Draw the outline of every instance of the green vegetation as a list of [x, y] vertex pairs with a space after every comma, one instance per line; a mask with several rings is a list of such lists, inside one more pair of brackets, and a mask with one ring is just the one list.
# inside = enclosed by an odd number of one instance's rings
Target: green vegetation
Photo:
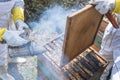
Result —
[[84, 6], [86, 1], [87, 2], [89, 0], [25, 0], [25, 15], [26, 21], [30, 21], [35, 20], [39, 17], [41, 13], [49, 7], [57, 4], [62, 6], [66, 8], [71, 8], [79, 6], [80, 3], [83, 3]]

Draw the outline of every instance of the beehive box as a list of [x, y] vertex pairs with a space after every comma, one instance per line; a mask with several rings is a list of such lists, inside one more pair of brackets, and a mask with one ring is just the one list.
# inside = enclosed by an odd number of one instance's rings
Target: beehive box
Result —
[[[66, 28], [66, 33], [59, 36], [48, 43], [44, 46], [47, 50], [46, 52], [38, 56], [38, 80], [94, 80], [99, 79], [100, 76], [104, 70], [107, 65], [108, 64], [106, 60], [101, 57], [98, 53], [100, 46], [97, 46], [97, 44], [100, 45], [103, 33], [102, 31], [98, 31], [102, 18], [102, 15], [101, 15], [96, 11], [92, 5], [89, 5], [87, 6], [81, 10], [68, 16]], [[94, 42], [95, 38], [96, 40], [95, 45]], [[100, 40], [98, 39], [99, 37], [100, 39]], [[96, 36], [97, 34], [97, 38]]]
[[66, 65], [63, 67], [60, 66], [62, 54], [62, 52], [63, 38], [61, 34], [61, 37], [59, 37], [55, 39], [49, 43], [48, 43], [44, 46], [47, 50], [46, 52], [41, 55], [38, 56], [38, 80], [93, 80], [98, 79], [107, 65], [107, 61], [102, 58], [96, 51], [96, 50], [93, 48], [97, 46], [94, 45], [87, 49], [71, 61]]

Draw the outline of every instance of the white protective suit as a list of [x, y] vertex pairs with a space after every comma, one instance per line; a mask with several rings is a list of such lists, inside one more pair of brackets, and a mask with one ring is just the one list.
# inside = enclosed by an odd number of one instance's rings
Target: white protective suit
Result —
[[111, 80], [120, 80], [120, 0], [92, 0], [92, 2], [91, 0], [92, 4], [97, 5], [95, 6], [96, 10], [97, 10], [102, 14], [106, 14], [109, 10], [110, 12], [110, 10], [115, 12], [117, 17], [117, 21], [119, 25], [119, 28], [118, 29], [114, 28], [114, 27], [110, 22], [108, 25], [106, 29], [105, 30], [105, 31], [102, 41], [101, 47], [100, 54], [104, 57], [109, 61], [109, 63], [102, 75], [100, 79], [101, 80], [107, 80], [107, 76], [109, 75], [110, 70], [112, 70], [111, 73], [112, 73], [111, 76]]
[[101, 49], [99, 53], [107, 60], [108, 60], [109, 63], [103, 74], [104, 75], [102, 75], [100, 80], [107, 80], [107, 76], [109, 75], [110, 71], [110, 70], [112, 67], [114, 62], [113, 57], [113, 48], [112, 50], [113, 40], [116, 38], [113, 38], [117, 35], [115, 34], [119, 31], [116, 32], [116, 29], [111, 25], [113, 24], [109, 23], [104, 33], [103, 40], [102, 39]]
[[[11, 12], [13, 8], [14, 7], [18, 6], [22, 6], [23, 8], [24, 4], [23, 0], [0, 0], [1, 1], [0, 4], [0, 27], [5, 27], [10, 30], [15, 30], [16, 28], [13, 21], [12, 17]], [[0, 44], [0, 65], [4, 65], [6, 62], [7, 54], [5, 53], [9, 53], [6, 51], [8, 51], [7, 47], [8, 48], [7, 44], [1, 43]]]
[[[19, 6], [23, 7], [24, 5], [24, 4], [23, 0], [0, 0], [0, 28], [3, 27], [5, 27], [9, 30], [15, 30], [16, 29], [12, 18], [11, 12], [14, 6], [15, 7]], [[7, 62], [8, 52], [8, 45], [4, 43], [0, 43], [0, 78], [2, 78], [2, 80], [14, 80], [14, 78], [7, 73], [7, 68], [8, 60]]]
[[[15, 63], [12, 65], [11, 66], [11, 62], [9, 66], [12, 68], [9, 68], [8, 66], [8, 71], [7, 70], [8, 62], [10, 61], [14, 61], [12, 62], [16, 61], [17, 62], [15, 58], [15, 57], [26, 56], [31, 56], [40, 54], [44, 52], [46, 50], [41, 46], [42, 45], [38, 43], [33, 40], [30, 40], [28, 39], [29, 35], [27, 35], [29, 31], [29, 29], [26, 23], [24, 23], [23, 17], [24, 17], [22, 13], [17, 9], [23, 8], [24, 4], [24, 1], [22, 0], [0, 0], [0, 28], [4, 28], [3, 27], [7, 28], [7, 31], [3, 34], [2, 38], [6, 41], [6, 43], [0, 42], [0, 78], [2, 78], [2, 80], [14, 80], [15, 77], [15, 80], [24, 80], [22, 76], [20, 75], [22, 74], [19, 74], [17, 67]], [[15, 59], [7, 61], [9, 56], [13, 58], [14, 56], [14, 58]], [[18, 19], [14, 17], [20, 16], [18, 15], [22, 14], [22, 18], [21, 19], [21, 15]], [[14, 12], [13, 8], [18, 10], [14, 13]], [[8, 41], [12, 39], [14, 41]], [[22, 31], [23, 31], [25, 32], [21, 34]], [[16, 29], [16, 27], [17, 26], [18, 29], [17, 30]], [[12, 13], [12, 9], [13, 11], [13, 16]], [[20, 34], [21, 35], [16, 35], [16, 34]], [[8, 72], [10, 73], [11, 75], [8, 74]], [[15, 27], [15, 23], [17, 25]], [[12, 32], [10, 32], [8, 31], [12, 31]], [[13, 68], [14, 66], [15, 68], [15, 69]], [[13, 75], [14, 77], [14, 78], [12, 77]], [[17, 33], [13, 33], [15, 32], [16, 32]], [[16, 16], [15, 14], [16, 12]], [[12, 30], [16, 30], [14, 31]], [[15, 41], [16, 40], [18, 41]], [[24, 42], [25, 41], [27, 42]]]
[[106, 69], [104, 74], [103, 74], [101, 78], [103, 78], [100, 80], [104, 80], [107, 79], [102, 77], [108, 76], [110, 68], [111, 69], [112, 68], [111, 80], [120, 80], [120, 15], [117, 14], [117, 15], [119, 26], [118, 30], [117, 28], [116, 30], [110, 22], [106, 29], [104, 35], [102, 42], [100, 53], [101, 53], [103, 57], [104, 57], [110, 62]]
[[116, 14], [118, 19], [119, 28], [117, 29], [113, 29], [113, 35], [114, 33], [112, 42], [111, 47], [113, 52], [113, 56], [114, 64], [112, 69], [111, 80], [120, 80], [120, 14]]

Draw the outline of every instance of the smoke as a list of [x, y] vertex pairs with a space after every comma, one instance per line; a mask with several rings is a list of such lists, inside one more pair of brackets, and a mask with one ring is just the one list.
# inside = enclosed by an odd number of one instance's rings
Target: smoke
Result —
[[[69, 10], [64, 8], [60, 6], [56, 6], [48, 8], [45, 12], [44, 10], [43, 14], [39, 17], [41, 18], [36, 22], [32, 22], [28, 24], [33, 27], [31, 27], [33, 32], [33, 33], [38, 34], [40, 35], [37, 37], [42, 38], [36, 41], [40, 41], [42, 42], [41, 45], [43, 42], [47, 42], [49, 40], [45, 37], [49, 37], [48, 36], [52, 38], [54, 37], [50, 35], [53, 34], [57, 34], [57, 36], [65, 32], [66, 22], [67, 16], [77, 10], [78, 9], [69, 9]], [[40, 76], [39, 69], [41, 69], [45, 75], [47, 75], [50, 79], [51, 80], [55, 80], [45, 67], [50, 66], [48, 67], [52, 68], [52, 65], [49, 64], [48, 65], [46, 61], [48, 60], [45, 60], [46, 58], [42, 60], [39, 59], [41, 59], [44, 57], [41, 58], [39, 55], [38, 59], [38, 63], [37, 61], [38, 64], [38, 80], [42, 80], [39, 76]], [[58, 72], [59, 74], [59, 80], [62, 80], [62, 73]], [[59, 52], [57, 52], [54, 50], [57, 55]], [[55, 70], [54, 68], [51, 70]], [[44, 38], [43, 36], [44, 34]], [[58, 80], [57, 78], [56, 80]], [[62, 49], [62, 46], [61, 47]], [[61, 53], [62, 55], [62, 52]], [[42, 64], [41, 62], [42, 61]]]
[[68, 15], [73, 12], [73, 9], [69, 10], [67, 10], [60, 6], [56, 6], [48, 8], [46, 11], [44, 11], [40, 18], [38, 22], [33, 22], [29, 23], [31, 27], [33, 30], [33, 32], [41, 35], [46, 34], [60, 34], [64, 32], [65, 31], [66, 21], [67, 17], [66, 19], [67, 15]]

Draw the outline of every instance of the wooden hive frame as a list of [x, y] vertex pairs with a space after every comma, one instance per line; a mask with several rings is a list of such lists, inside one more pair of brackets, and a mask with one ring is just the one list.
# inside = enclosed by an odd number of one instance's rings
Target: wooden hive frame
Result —
[[64, 40], [63, 51], [64, 55], [63, 53], [63, 58], [61, 62], [63, 62], [64, 64], [61, 63], [61, 65], [63, 65], [64, 67], [65, 63], [68, 64], [66, 63], [68, 62], [64, 62], [67, 60], [63, 60], [67, 57], [69, 60], [70, 61], [78, 55], [83, 52], [83, 51], [94, 43], [94, 40], [99, 28], [101, 21], [103, 17], [92, 5], [88, 5], [82, 9], [78, 11], [73, 13], [74, 14], [68, 15], [66, 25], [65, 37]]

